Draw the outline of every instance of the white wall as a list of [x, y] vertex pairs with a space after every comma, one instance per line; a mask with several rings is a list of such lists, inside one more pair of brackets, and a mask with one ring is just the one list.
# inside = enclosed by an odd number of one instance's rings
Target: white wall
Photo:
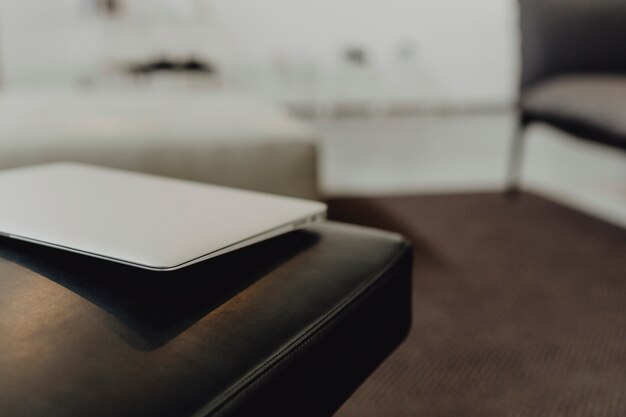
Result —
[[[127, 0], [134, 17], [112, 23], [94, 14], [88, 7], [92, 0], [0, 0], [1, 74], [4, 85], [12, 87], [62, 85], [76, 85], [79, 80], [100, 76], [105, 61], [133, 56], [153, 56], [161, 52], [199, 52], [217, 60], [222, 66], [226, 75], [240, 81], [247, 77], [248, 84], [266, 84], [281, 71], [313, 71], [317, 88], [324, 84], [328, 91], [343, 83], [340, 51], [347, 45], [363, 46], [371, 52], [374, 82], [379, 90], [402, 93], [417, 101], [452, 103], [506, 103], [513, 99], [517, 74], [514, 0], [198, 0], [185, 3], [181, 0]], [[417, 51], [415, 62], [403, 69], [393, 60], [398, 43], [407, 40], [415, 43]], [[297, 86], [287, 86], [279, 76], [276, 88], [298, 92]], [[157, 16], [139, 13], [147, 5], [159, 11]], [[305, 87], [301, 95], [310, 93]]]

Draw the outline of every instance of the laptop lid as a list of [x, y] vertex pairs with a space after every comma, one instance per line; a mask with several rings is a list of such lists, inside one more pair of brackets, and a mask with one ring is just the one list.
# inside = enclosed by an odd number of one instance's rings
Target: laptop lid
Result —
[[182, 180], [74, 163], [55, 163], [0, 171], [0, 234], [19, 239], [147, 269], [164, 271], [177, 269], [307, 225], [325, 218], [326, 207], [323, 203], [229, 188]]

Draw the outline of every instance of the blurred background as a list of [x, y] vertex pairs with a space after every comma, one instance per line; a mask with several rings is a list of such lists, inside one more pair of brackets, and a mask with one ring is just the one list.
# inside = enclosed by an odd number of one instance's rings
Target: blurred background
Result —
[[[386, 2], [347, 0], [338, 1], [270, 0], [261, 3], [248, 0], [192, 0], [180, 1], [158, 0], [62, 0], [53, 4], [41, 0], [3, 1], [2, 11], [3, 80], [5, 87], [34, 88], [64, 87], [127, 88], [131, 84], [129, 66], [161, 60], [182, 61], [195, 59], [210, 67], [216, 82], [226, 88], [244, 89], [293, 106], [314, 110], [342, 103], [387, 105], [458, 106], [499, 106], [511, 104], [515, 94], [516, 73], [514, 29], [515, 10], [511, 1], [481, 0], [472, 4], [451, 0], [393, 0]], [[160, 80], [150, 88], [163, 88], [164, 81]]]
[[[202, 116], [169, 123], [162, 118], [176, 118], [187, 96], [206, 97], [207, 101], [229, 101], [225, 96], [277, 106], [312, 129], [316, 146], [315, 187], [322, 196], [430, 192], [472, 189], [497, 189], [503, 187], [513, 132], [516, 124], [520, 69], [519, 5], [516, 1], [480, 0], [469, 2], [454, 0], [323, 0], [319, 1], [297, 0], [107, 0], [2, 0], [0, 12], [0, 99], [4, 114], [0, 127], [5, 145], [4, 167], [68, 158], [162, 173], [155, 164], [120, 162], [129, 155], [98, 157], [81, 148], [102, 146], [87, 137], [129, 135], [128, 141], [137, 141], [138, 131], [149, 135], [151, 120], [160, 119], [163, 126], [151, 126], [155, 130], [194, 130], [196, 136], [222, 129], [237, 136], [236, 127], [246, 123], [244, 114], [230, 126], [202, 123]], [[560, 139], [563, 134], [541, 126], [531, 129], [528, 153], [523, 172], [524, 184], [612, 220], [624, 222], [626, 195], [625, 170], [622, 152]], [[33, 119], [24, 113], [42, 111], [41, 107], [52, 106], [56, 119], [49, 122], [47, 138], [33, 139]], [[277, 188], [231, 182], [207, 174], [206, 180], [282, 192]], [[24, 117], [28, 129], [15, 127], [17, 117]], [[172, 136], [167, 145], [168, 149], [185, 138]], [[226, 168], [230, 177], [248, 174]], [[68, 144], [68, 128], [78, 137]], [[240, 103], [226, 112], [234, 117]], [[259, 136], [272, 136], [273, 132], [263, 131]], [[8, 147], [18, 148], [9, 157]], [[164, 174], [178, 174], [173, 167]], [[93, 108], [89, 118], [85, 106]], [[33, 141], [32, 149], [22, 142]]]

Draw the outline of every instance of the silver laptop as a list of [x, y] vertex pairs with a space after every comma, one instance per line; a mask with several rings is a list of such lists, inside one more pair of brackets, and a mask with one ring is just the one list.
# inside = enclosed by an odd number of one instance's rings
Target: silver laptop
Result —
[[0, 235], [49, 246], [151, 270], [165, 271], [178, 269], [308, 225], [325, 218], [326, 206], [318, 202], [265, 194], [137, 173], [72, 163], [57, 163], [0, 171]]

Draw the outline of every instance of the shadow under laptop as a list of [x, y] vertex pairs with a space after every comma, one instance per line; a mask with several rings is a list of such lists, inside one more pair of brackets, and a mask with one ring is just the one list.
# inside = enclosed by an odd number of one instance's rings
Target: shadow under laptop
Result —
[[72, 291], [112, 315], [132, 331], [132, 336], [121, 334], [127, 343], [138, 349], [151, 350], [163, 345], [218, 307], [317, 241], [319, 236], [311, 231], [299, 230], [214, 258], [175, 271], [159, 272], [145, 270], [108, 261], [4, 237], [0, 237], [0, 256], [47, 278]]

